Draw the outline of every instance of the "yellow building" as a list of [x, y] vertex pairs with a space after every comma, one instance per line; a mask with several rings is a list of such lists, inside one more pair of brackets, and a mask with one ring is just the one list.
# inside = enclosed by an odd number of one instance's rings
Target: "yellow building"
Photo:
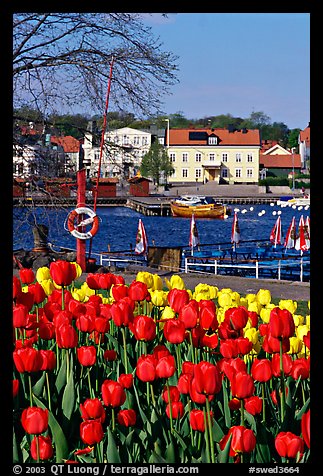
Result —
[[169, 156], [175, 171], [168, 181], [175, 184], [180, 182], [203, 183], [213, 181], [231, 184], [258, 184], [259, 176], [259, 158], [261, 143], [259, 130], [236, 129], [229, 127], [216, 129], [207, 128], [199, 129], [190, 128], [182, 129], [170, 129], [167, 134], [166, 144]]

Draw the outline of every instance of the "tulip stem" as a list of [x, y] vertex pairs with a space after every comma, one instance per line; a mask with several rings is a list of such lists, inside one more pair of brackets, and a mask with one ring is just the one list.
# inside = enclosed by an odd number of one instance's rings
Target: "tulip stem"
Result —
[[156, 407], [156, 402], [154, 392], [152, 383], [150, 383], [150, 387], [152, 400], [154, 406]]
[[39, 448], [39, 437], [40, 436], [36, 435], [36, 448], [37, 458], [37, 462], [38, 464], [40, 459]]
[[30, 373], [28, 374], [29, 388], [30, 404], [31, 408], [33, 405], [33, 401], [32, 390], [31, 377]]
[[88, 369], [88, 374], [87, 372], [88, 378], [89, 390], [90, 398], [93, 398], [94, 397], [91, 384], [90, 373], [90, 366]]
[[240, 402], [241, 419], [241, 426], [245, 426], [244, 415], [244, 403], [242, 398]]
[[69, 367], [70, 367], [69, 364], [69, 349], [65, 349], [66, 355], [66, 381], [68, 384], [70, 372]]
[[208, 433], [209, 433], [208, 429], [208, 425], [206, 413], [206, 409], [203, 407], [204, 426], [204, 432], [206, 447], [208, 457], [208, 461], [209, 463], [211, 462], [210, 453], [210, 446]]
[[192, 355], [192, 362], [195, 363], [194, 351], [193, 342], [191, 328], [189, 331], [189, 336], [191, 349]]
[[210, 442], [210, 446], [211, 460], [212, 463], [215, 463], [214, 446], [213, 436], [212, 431], [212, 426], [211, 419], [210, 406], [208, 398], [208, 395], [206, 398], [206, 417], [208, 426], [208, 430]]
[[62, 286], [62, 310], [66, 309], [65, 308], [64, 295], [64, 286]]
[[286, 398], [285, 391], [285, 381], [284, 377], [283, 358], [283, 344], [281, 339], [280, 342], [280, 368], [281, 392], [281, 420], [283, 423], [285, 411], [285, 396]]
[[112, 409], [112, 413], [111, 411], [112, 419], [112, 431], [116, 430], [115, 429], [115, 411], [113, 406]]
[[171, 433], [173, 433], [173, 423], [172, 410], [170, 392], [169, 383], [167, 379], [166, 386], [167, 384], [167, 389], [168, 401], [170, 412], [170, 425]]
[[262, 382], [262, 422], [265, 422], [265, 382]]
[[127, 357], [127, 353], [126, 340], [125, 331], [124, 327], [121, 327], [122, 336], [123, 340], [123, 344], [124, 358], [124, 363], [125, 373], [128, 374], [128, 368]]
[[48, 401], [48, 406], [50, 413], [51, 411], [51, 402], [50, 389], [48, 376], [48, 372], [47, 371], [45, 372], [46, 378], [47, 391]]

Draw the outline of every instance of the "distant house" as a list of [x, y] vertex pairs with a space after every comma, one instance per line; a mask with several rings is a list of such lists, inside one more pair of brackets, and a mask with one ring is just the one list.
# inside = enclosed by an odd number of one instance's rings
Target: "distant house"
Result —
[[259, 155], [261, 143], [259, 130], [236, 129], [229, 124], [228, 128], [197, 128], [169, 129], [169, 140], [168, 155], [175, 172], [170, 176], [169, 183], [189, 182], [194, 183], [204, 183], [208, 181], [222, 182], [232, 184], [258, 184], [259, 174]]
[[65, 156], [65, 161], [64, 165], [65, 173], [66, 174], [70, 172], [76, 172], [79, 168], [79, 163], [80, 141], [72, 136], [61, 136], [63, 137], [50, 136], [50, 141], [53, 147], [59, 146], [63, 149]]
[[305, 171], [308, 171], [310, 167], [310, 122], [308, 126], [303, 130], [301, 130], [298, 137], [299, 151], [301, 158], [302, 169], [305, 169]]
[[142, 197], [149, 196], [149, 185], [151, 181], [151, 180], [148, 179], [139, 175], [136, 176], [129, 179], [128, 180], [130, 186], [129, 190], [129, 194], [133, 196]]
[[287, 177], [294, 172], [295, 174], [301, 172], [301, 159], [300, 154], [294, 153], [284, 148], [277, 143], [262, 153], [260, 153], [259, 164], [260, 178], [266, 178], [267, 176], [282, 177]]

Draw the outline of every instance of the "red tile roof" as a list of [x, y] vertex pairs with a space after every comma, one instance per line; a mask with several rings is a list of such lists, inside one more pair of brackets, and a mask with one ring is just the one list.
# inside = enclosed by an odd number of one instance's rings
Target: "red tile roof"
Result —
[[261, 141], [261, 153], [266, 151], [270, 149], [275, 145], [279, 143], [275, 140], [266, 139]]
[[308, 146], [310, 145], [310, 127], [306, 127], [303, 131], [300, 131], [300, 141], [303, 142]]
[[59, 137], [51, 136], [51, 143], [56, 144], [57, 144], [63, 147], [65, 153], [75, 153], [79, 152], [80, 144], [79, 140], [78, 140], [71, 136], [67, 136]]
[[[293, 168], [293, 155], [283, 155], [279, 154], [273, 155], [268, 155], [260, 154], [259, 163], [262, 166], [268, 168]], [[294, 154], [294, 168], [301, 168], [301, 159], [300, 154]]]
[[198, 129], [190, 128], [192, 129], [170, 129], [169, 134], [169, 142], [170, 146], [183, 145], [207, 145], [207, 141], [202, 139], [196, 140], [189, 140], [189, 132], [206, 132], [207, 136], [214, 135], [218, 136], [220, 140], [218, 144], [222, 146], [229, 145], [253, 145], [260, 146], [260, 137], [259, 130], [248, 130], [244, 133], [240, 130], [235, 130], [234, 132], [230, 132], [225, 128], [212, 129], [208, 128]]

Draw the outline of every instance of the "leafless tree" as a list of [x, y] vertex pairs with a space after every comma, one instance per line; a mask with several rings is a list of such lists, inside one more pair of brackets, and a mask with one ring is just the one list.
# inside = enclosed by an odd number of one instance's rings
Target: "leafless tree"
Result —
[[14, 108], [26, 103], [46, 115], [55, 111], [70, 111], [75, 105], [84, 110], [102, 111], [106, 95], [106, 90], [112, 56], [114, 61], [111, 97], [115, 109], [133, 111], [138, 114], [147, 115], [161, 112], [163, 95], [169, 94], [169, 88], [177, 82], [177, 57], [170, 52], [164, 51], [160, 38], [154, 36], [150, 27], [145, 24], [141, 13], [14, 13], [13, 18], [13, 86]]

